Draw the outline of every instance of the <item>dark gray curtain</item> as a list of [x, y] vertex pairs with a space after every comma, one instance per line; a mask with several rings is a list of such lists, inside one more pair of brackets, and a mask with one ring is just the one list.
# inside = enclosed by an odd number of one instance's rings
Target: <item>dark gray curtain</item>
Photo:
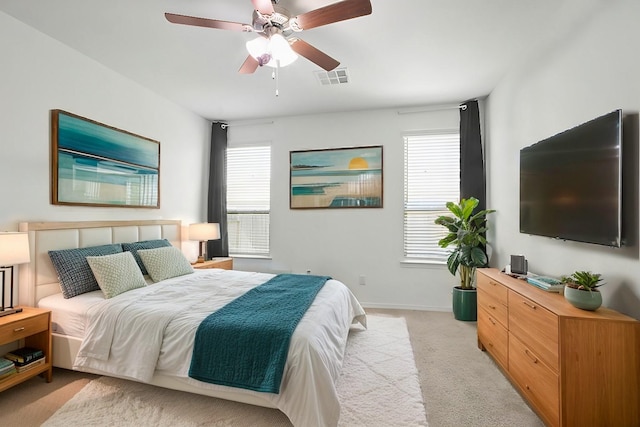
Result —
[[207, 242], [207, 257], [228, 257], [227, 214], [226, 195], [227, 191], [226, 170], [227, 130], [226, 124], [218, 122], [212, 123], [210, 161], [207, 221], [211, 223], [219, 223], [220, 227], [221, 239], [217, 240], [212, 240]]
[[481, 138], [479, 109], [477, 100], [471, 100], [460, 105], [467, 108], [460, 108], [460, 197], [467, 199], [471, 197], [475, 197], [480, 201], [476, 210], [481, 210], [486, 209], [486, 200], [485, 173]]

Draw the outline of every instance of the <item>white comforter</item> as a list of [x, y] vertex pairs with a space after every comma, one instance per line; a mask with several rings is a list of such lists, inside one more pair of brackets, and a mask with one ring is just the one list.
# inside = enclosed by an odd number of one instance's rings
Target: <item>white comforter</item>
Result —
[[[202, 320], [210, 314], [252, 288], [270, 279], [274, 275], [268, 274], [213, 269], [197, 270], [192, 274], [168, 280], [124, 293], [91, 307], [87, 316], [86, 335], [74, 364], [74, 369], [146, 382], [150, 381], [154, 373], [182, 378], [202, 388], [228, 388], [191, 379], [188, 374], [196, 329]], [[366, 326], [365, 312], [346, 286], [335, 280], [329, 280], [321, 290], [293, 334], [279, 394], [258, 393], [288, 416], [295, 426], [336, 426], [339, 418], [339, 406], [335, 384], [341, 369], [350, 324], [356, 320]], [[256, 394], [251, 390], [241, 390], [242, 393]]]

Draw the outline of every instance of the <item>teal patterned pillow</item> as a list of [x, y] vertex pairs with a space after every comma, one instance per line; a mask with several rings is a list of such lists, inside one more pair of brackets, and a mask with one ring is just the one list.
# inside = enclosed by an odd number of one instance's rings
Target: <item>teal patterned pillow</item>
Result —
[[178, 248], [172, 246], [154, 249], [137, 250], [152, 280], [156, 282], [170, 278], [192, 273], [194, 270], [189, 262]]
[[100, 289], [96, 280], [86, 259], [87, 256], [97, 256], [108, 255], [122, 252], [122, 247], [119, 243], [106, 245], [69, 249], [50, 251], [48, 253], [54, 267], [57, 271], [61, 289], [64, 298], [71, 298], [78, 295]]
[[147, 275], [148, 273], [137, 251], [141, 249], [154, 249], [156, 248], [172, 246], [170, 242], [166, 239], [156, 239], [154, 240], [150, 240], [127, 243], [122, 243], [123, 251], [130, 251], [133, 255], [143, 275]]
[[131, 252], [122, 252], [117, 254], [102, 256], [91, 256], [87, 257], [87, 261], [102, 291], [106, 298], [110, 298], [130, 290], [146, 286], [146, 282]]

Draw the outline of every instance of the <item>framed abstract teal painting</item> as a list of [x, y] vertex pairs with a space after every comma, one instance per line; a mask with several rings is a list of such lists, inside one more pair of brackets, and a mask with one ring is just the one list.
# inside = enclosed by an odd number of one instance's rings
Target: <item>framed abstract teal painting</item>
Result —
[[297, 151], [290, 151], [290, 209], [343, 208], [383, 208], [383, 151], [382, 146], [363, 146], [346, 148]]
[[160, 142], [122, 130], [61, 110], [51, 110], [52, 155], [52, 203], [58, 205], [70, 205], [143, 208], [159, 208]]

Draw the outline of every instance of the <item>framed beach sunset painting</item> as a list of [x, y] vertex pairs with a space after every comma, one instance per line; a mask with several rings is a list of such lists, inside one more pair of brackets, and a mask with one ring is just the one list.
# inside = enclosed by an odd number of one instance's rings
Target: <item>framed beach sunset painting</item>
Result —
[[52, 139], [52, 176], [51, 185], [52, 203], [58, 205], [71, 205], [117, 207], [159, 208], [160, 143], [156, 141], [73, 114], [60, 110], [51, 110]]
[[290, 151], [290, 209], [343, 208], [383, 208], [383, 151], [382, 146], [363, 146], [346, 148], [297, 151]]

